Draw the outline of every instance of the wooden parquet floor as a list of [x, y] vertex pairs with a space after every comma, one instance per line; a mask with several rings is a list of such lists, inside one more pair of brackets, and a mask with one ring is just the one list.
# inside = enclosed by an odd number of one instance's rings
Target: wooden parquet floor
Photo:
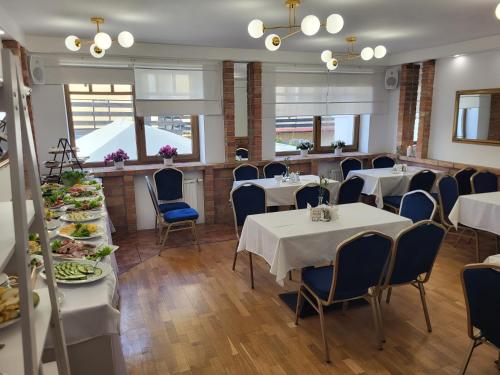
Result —
[[[179, 234], [180, 241], [157, 256], [159, 250], [152, 231], [141, 232], [132, 236], [115, 236], [115, 243], [121, 246], [118, 259], [122, 272], [120, 276], [122, 342], [129, 375], [204, 374], [401, 374], [457, 374], [469, 343], [466, 331], [466, 316], [459, 275], [462, 265], [474, 262], [473, 246], [464, 239], [458, 247], [453, 246], [454, 236], [447, 240], [440, 253], [427, 289], [427, 296], [433, 332], [426, 332], [424, 317], [417, 290], [409, 286], [394, 289], [390, 305], [383, 302], [382, 311], [387, 341], [382, 352], [376, 349], [370, 306], [352, 307], [344, 314], [338, 310], [326, 315], [326, 324], [332, 364], [323, 363], [321, 337], [318, 316], [301, 320], [298, 327], [294, 325], [294, 314], [279, 299], [278, 294], [297, 287], [296, 283], [287, 281], [286, 288], [280, 287], [269, 272], [269, 266], [261, 259], [255, 259], [255, 290], [250, 290], [248, 256], [239, 256], [236, 272], [230, 270], [235, 243], [231, 227], [201, 226], [201, 253], [191, 244], [188, 236]], [[494, 363], [498, 353], [496, 349], [485, 344], [475, 349], [467, 374], [500, 375]], [[493, 242], [486, 236], [482, 238], [483, 255], [493, 254]]]

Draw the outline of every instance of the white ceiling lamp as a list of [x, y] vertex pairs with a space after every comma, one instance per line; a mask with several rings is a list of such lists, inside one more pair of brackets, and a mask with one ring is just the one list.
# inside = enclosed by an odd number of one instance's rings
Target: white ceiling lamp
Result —
[[[97, 58], [101, 58], [105, 55], [105, 51], [111, 48], [113, 41], [110, 35], [100, 30], [100, 26], [104, 23], [104, 19], [100, 17], [92, 17], [91, 22], [95, 24], [97, 31], [92, 41], [83, 41], [73, 34], [65, 38], [65, 45], [68, 50], [75, 52], [79, 50], [83, 44], [90, 44], [90, 52], [93, 57]], [[122, 31], [118, 36], [118, 44], [124, 48], [130, 48], [134, 43], [134, 37], [129, 31]]]
[[[266, 48], [271, 51], [276, 51], [281, 45], [282, 41], [301, 32], [307, 36], [312, 36], [318, 33], [323, 25], [329, 33], [335, 34], [341, 31], [345, 23], [341, 15], [335, 14], [330, 15], [324, 23], [316, 15], [308, 15], [303, 18], [300, 24], [297, 23], [296, 11], [297, 7], [301, 5], [301, 0], [285, 0], [285, 5], [288, 9], [288, 25], [278, 26], [267, 26], [259, 19], [254, 19], [249, 22], [247, 29], [248, 33], [251, 37], [256, 39], [260, 38], [265, 34], [266, 30], [273, 30], [273, 38], [266, 37], [265, 42]], [[286, 30], [286, 34], [282, 36], [276, 34], [276, 30]]]
[[[381, 45], [378, 46], [374, 49], [370, 47], [366, 47], [359, 53], [355, 51], [355, 43], [357, 42], [357, 38], [354, 36], [350, 36], [345, 39], [348, 45], [346, 51], [342, 53], [333, 52], [330, 50], [324, 50], [321, 54], [321, 60], [325, 63], [328, 70], [335, 70], [341, 62], [359, 59], [366, 60], [364, 61], [370, 60], [374, 57], [378, 58], [382, 58], [386, 56], [387, 50], [385, 46]], [[332, 57], [335, 55], [337, 57]]]
[[5, 34], [5, 31], [4, 30], [0, 28], [0, 36]]
[[500, 20], [500, 3], [499, 3], [496, 8], [495, 11], [496, 18]]

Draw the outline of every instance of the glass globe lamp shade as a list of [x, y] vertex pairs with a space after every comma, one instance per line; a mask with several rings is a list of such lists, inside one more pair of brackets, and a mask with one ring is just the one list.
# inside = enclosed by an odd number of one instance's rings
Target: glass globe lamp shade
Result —
[[336, 58], [332, 58], [331, 60], [327, 62], [326, 67], [327, 65], [328, 70], [333, 71], [331, 70], [336, 70], [338, 66], [338, 60]]
[[77, 36], [71, 35], [65, 39], [65, 45], [67, 49], [74, 52], [79, 50], [81, 47], [81, 42], [80, 40]]
[[90, 47], [90, 53], [93, 57], [98, 58], [102, 58], [105, 54], [105, 50], [100, 48], [96, 44], [92, 44]]
[[279, 49], [281, 45], [281, 38], [276, 34], [271, 34], [267, 36], [265, 40], [265, 44], [266, 48], [270, 51], [275, 51]]
[[361, 52], [361, 58], [366, 61], [371, 60], [374, 56], [374, 50], [370, 47], [365, 47]]
[[326, 28], [328, 32], [332, 34], [336, 34], [340, 32], [343, 28], [344, 25], [344, 21], [342, 16], [338, 14], [332, 14], [327, 18], [326, 23]]
[[264, 33], [264, 25], [262, 21], [257, 19], [253, 19], [248, 25], [248, 32], [251, 37], [256, 39], [262, 37]]
[[380, 59], [386, 56], [387, 52], [386, 46], [380, 45], [376, 47], [375, 46], [374, 53], [375, 58]]
[[102, 32], [100, 32], [95, 35], [94, 40], [95, 45], [101, 49], [106, 50], [110, 48], [112, 44], [112, 40], [108, 33]]
[[327, 63], [333, 58], [332, 53], [332, 51], [328, 50], [324, 50], [321, 54], [321, 60], [322, 62]]
[[308, 36], [312, 36], [316, 34], [319, 30], [321, 25], [320, 21], [317, 16], [311, 15], [307, 15], [309, 16], [304, 17], [301, 23], [301, 30], [304, 34]]
[[495, 11], [496, 18], [500, 20], [500, 3], [499, 3], [496, 8]]
[[124, 48], [129, 48], [133, 46], [134, 42], [134, 38], [132, 34], [130, 32], [126, 31], [123, 31], [119, 33], [118, 38], [118, 44]]

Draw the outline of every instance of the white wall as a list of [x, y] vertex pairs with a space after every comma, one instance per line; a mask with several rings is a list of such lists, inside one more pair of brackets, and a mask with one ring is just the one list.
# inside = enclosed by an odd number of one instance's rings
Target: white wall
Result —
[[0, 202], [10, 201], [12, 198], [11, 192], [10, 175], [10, 165], [8, 164], [0, 168]]
[[477, 145], [452, 142], [452, 133], [454, 117], [455, 93], [459, 90], [495, 88], [500, 88], [500, 76], [497, 71], [500, 64], [500, 50], [486, 52], [463, 56], [456, 58], [446, 58], [437, 60], [435, 74], [431, 123], [431, 131], [429, 147], [429, 158], [448, 161], [452, 161], [489, 167], [500, 168], [500, 147], [496, 146]]

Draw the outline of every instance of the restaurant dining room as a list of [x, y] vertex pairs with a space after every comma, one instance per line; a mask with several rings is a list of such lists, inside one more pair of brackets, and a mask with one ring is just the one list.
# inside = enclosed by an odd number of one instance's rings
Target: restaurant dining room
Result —
[[412, 1], [368, 0], [156, 0], [128, 1], [0, 0], [0, 375], [254, 375], [500, 375], [500, 75], [500, 0], [428, 0]]

